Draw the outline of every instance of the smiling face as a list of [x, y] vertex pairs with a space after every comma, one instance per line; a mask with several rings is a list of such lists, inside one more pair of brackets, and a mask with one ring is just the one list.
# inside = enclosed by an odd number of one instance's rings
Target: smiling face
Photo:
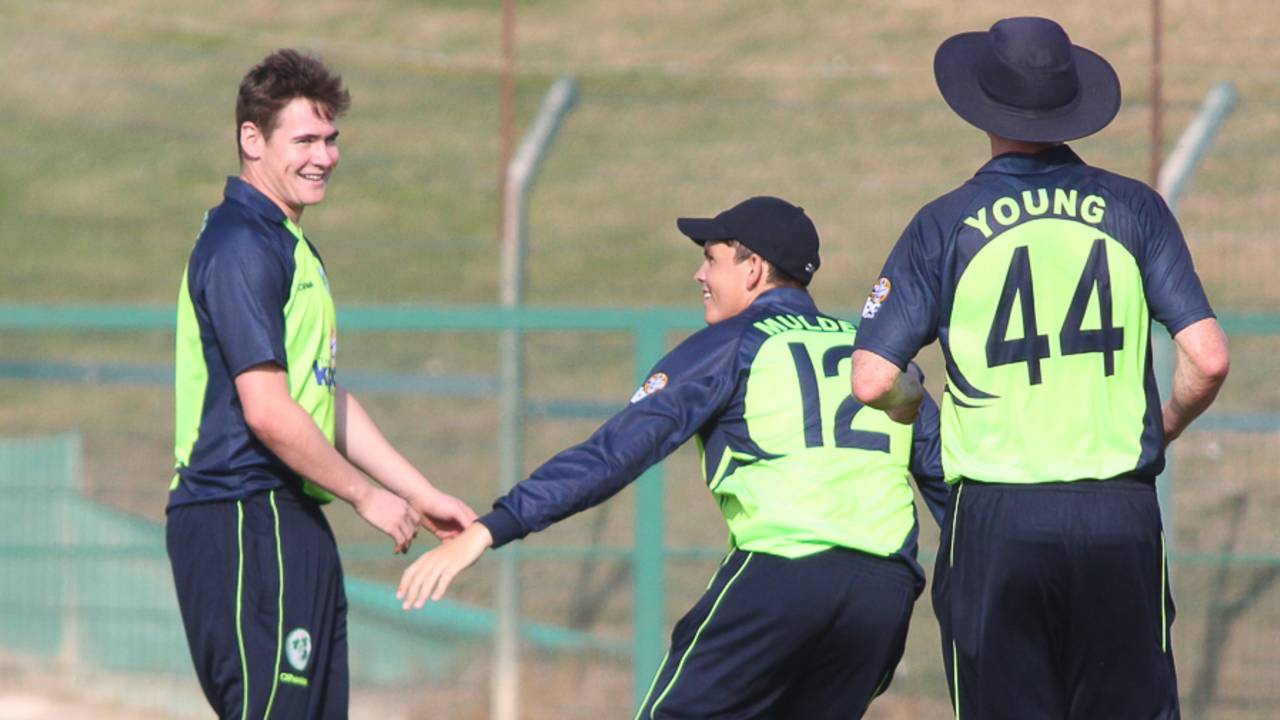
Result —
[[763, 261], [752, 252], [744, 259], [737, 259], [739, 246], [721, 241], [709, 241], [704, 246], [704, 260], [693, 278], [703, 287], [704, 319], [708, 324], [714, 324], [733, 317], [745, 310], [762, 290], [763, 282]]
[[241, 177], [270, 198], [294, 221], [298, 221], [303, 209], [324, 200], [328, 180], [339, 161], [337, 142], [338, 132], [332, 118], [325, 118], [313, 101], [298, 96], [279, 110], [276, 126], [268, 138], [254, 122], [246, 122], [241, 125], [242, 168]]

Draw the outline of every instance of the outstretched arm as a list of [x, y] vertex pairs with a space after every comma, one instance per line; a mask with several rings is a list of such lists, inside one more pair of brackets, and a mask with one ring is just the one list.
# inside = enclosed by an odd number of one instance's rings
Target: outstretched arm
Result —
[[336, 449], [356, 467], [408, 502], [419, 517], [421, 523], [441, 539], [455, 536], [475, 520], [476, 514], [462, 501], [437, 489], [391, 445], [354, 395], [340, 386], [336, 389], [337, 395], [336, 424]]
[[423, 555], [403, 573], [398, 595], [407, 610], [441, 598], [454, 576], [475, 562], [489, 547], [500, 547], [609, 499], [651, 466], [675, 450], [724, 407], [737, 384], [737, 341], [713, 325], [689, 338], [659, 363], [646, 383], [625, 408], [601, 426], [590, 438], [555, 455], [494, 503], [494, 509], [469, 526], [462, 534]]

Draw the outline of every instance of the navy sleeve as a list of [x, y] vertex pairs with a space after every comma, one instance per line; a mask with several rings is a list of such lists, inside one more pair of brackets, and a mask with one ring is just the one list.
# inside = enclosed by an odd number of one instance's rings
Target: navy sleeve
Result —
[[914, 424], [909, 469], [930, 513], [938, 524], [942, 525], [951, 489], [945, 482], [941, 458], [940, 425], [940, 411], [932, 397], [926, 392], [919, 414]]
[[562, 519], [607, 500], [677, 448], [722, 411], [732, 397], [737, 383], [737, 337], [728, 340], [714, 325], [690, 337], [655, 366], [645, 386], [638, 390], [629, 405], [599, 428], [587, 441], [558, 453], [494, 503], [494, 510], [479, 519], [491, 532], [495, 548], [542, 529]]
[[864, 306], [854, 348], [870, 351], [904, 369], [920, 349], [936, 339], [939, 313], [941, 232], [922, 210], [905, 230], [887, 259], [880, 278], [872, 290]]
[[1190, 324], [1214, 315], [1194, 267], [1189, 250], [1176, 219], [1162, 198], [1154, 193], [1150, 193], [1151, 201], [1143, 218], [1145, 240], [1141, 260], [1141, 270], [1146, 297], [1152, 318], [1163, 324], [1173, 336]]
[[264, 238], [257, 237], [247, 228], [237, 228], [227, 235], [217, 238], [217, 242], [202, 259], [201, 266], [192, 270], [200, 273], [200, 294], [197, 300], [206, 312], [231, 378], [260, 363], [273, 362], [287, 370], [287, 358], [284, 345], [284, 306], [288, 300], [292, 271]]

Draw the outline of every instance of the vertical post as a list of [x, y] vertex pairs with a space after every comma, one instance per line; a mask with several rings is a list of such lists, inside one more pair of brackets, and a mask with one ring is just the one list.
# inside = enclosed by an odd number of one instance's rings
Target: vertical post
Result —
[[[633, 575], [633, 704], [637, 706], [641, 702], [660, 663], [665, 646], [665, 594], [664, 469], [662, 465], [655, 465], [637, 480], [634, 528]], [[648, 376], [648, 369], [661, 358], [665, 349], [664, 327], [656, 324], [646, 324], [636, 328], [634, 363], [637, 383], [644, 383]]]
[[515, 142], [515, 81], [514, 77], [515, 59], [515, 0], [503, 0], [502, 8], [501, 45], [501, 81], [499, 111], [499, 132], [498, 201], [500, 232], [506, 221], [505, 214], [506, 205], [505, 198], [507, 173]]
[[[576, 102], [576, 82], [566, 77], [557, 80], [549, 92], [531, 128], [508, 165], [504, 177], [500, 303], [503, 308], [512, 311], [513, 324], [502, 333], [500, 340], [499, 462], [498, 491], [504, 495], [521, 477], [523, 462], [523, 419], [524, 341], [516, 311], [524, 304], [528, 237], [527, 210], [529, 191], [538, 168], [563, 118]], [[495, 595], [496, 615], [493, 671], [491, 685], [491, 717], [495, 720], [514, 720], [518, 717], [519, 653], [519, 568], [515, 554], [499, 552]]]
[[[514, 28], [515, 0], [502, 0], [499, 186], [498, 196], [503, 262], [501, 306], [514, 309], [523, 304], [525, 270], [522, 244], [523, 230], [523, 208], [509, 203], [510, 167], [515, 135]], [[500, 553], [495, 590], [496, 613], [490, 708], [491, 720], [516, 720], [518, 715], [519, 661], [519, 564], [512, 553]], [[523, 454], [521, 423], [523, 416], [523, 339], [516, 330], [503, 331], [500, 341], [502, 391], [499, 406], [499, 494], [505, 494], [517, 480], [520, 473]]]
[[[55, 490], [58, 509], [57, 516], [60, 545], [58, 549], [63, 556], [73, 558], [71, 562], [63, 562], [62, 623], [62, 635], [57, 662], [60, 671], [65, 676], [74, 677], [78, 670], [80, 655], [82, 601], [79, 578], [85, 575], [88, 564], [81, 559], [82, 554], [77, 544], [77, 533], [72, 503], [77, 503], [84, 491], [82, 485], [84, 474], [81, 467], [82, 457], [81, 438], [79, 434], [68, 434], [59, 438], [67, 468], [67, 481]], [[35, 488], [23, 488], [23, 493], [31, 493]]]
[[1151, 138], [1149, 183], [1154, 187], [1158, 181], [1163, 153], [1163, 101], [1162, 78], [1163, 63], [1162, 54], [1162, 0], [1152, 0], [1152, 53], [1150, 126]]
[[[518, 715], [519, 658], [519, 566], [516, 554], [509, 552], [499, 552], [495, 594], [496, 613], [493, 666], [491, 684], [491, 719], [496, 720], [516, 720]], [[502, 387], [499, 405], [499, 495], [504, 494], [517, 482], [522, 470], [523, 449], [522, 422], [524, 416], [523, 389], [524, 370], [523, 363], [524, 339], [519, 329], [503, 330], [500, 340], [501, 367], [500, 371]], [[522, 302], [523, 288], [516, 286], [512, 301], [504, 291], [503, 306], [514, 309]], [[523, 272], [519, 272], [518, 286], [523, 284]]]

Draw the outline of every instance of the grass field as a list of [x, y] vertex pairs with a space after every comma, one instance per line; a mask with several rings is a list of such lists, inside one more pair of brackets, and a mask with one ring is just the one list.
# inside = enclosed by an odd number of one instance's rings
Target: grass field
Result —
[[[498, 1], [272, 3], [129, 0], [98, 2], [0, 0], [0, 147], [0, 303], [170, 303], [204, 210], [219, 202], [223, 176], [236, 173], [232, 113], [235, 85], [246, 68], [276, 46], [315, 49], [345, 74], [355, 105], [341, 124], [343, 159], [327, 203], [307, 211], [303, 222], [327, 262], [340, 305], [488, 303], [497, 300]], [[1076, 145], [1084, 158], [1141, 178], [1149, 168], [1150, 20], [1147, 2], [869, 0], [582, 2], [535, 0], [519, 3], [519, 116], [525, 126], [555, 76], [574, 74], [583, 92], [532, 193], [529, 302], [554, 305], [697, 306], [696, 249], [674, 231], [675, 216], [715, 212], [751, 194], [778, 194], [807, 207], [823, 235], [823, 268], [812, 286], [817, 301], [834, 313], [857, 309], [899, 231], [921, 204], [957, 185], [985, 160], [985, 139], [950, 113], [932, 85], [931, 52], [943, 38], [1011, 14], [1051, 14], [1077, 41], [1110, 57], [1124, 84], [1125, 106], [1111, 129]], [[1269, 0], [1165, 1], [1166, 150], [1215, 82], [1234, 81], [1242, 98], [1179, 211], [1214, 307], [1227, 312], [1274, 312], [1280, 299], [1275, 228], [1280, 216], [1280, 90], [1268, 70], [1280, 66], [1280, 7]], [[0, 380], [0, 436], [78, 430], [85, 436], [86, 486], [95, 497], [159, 520], [171, 463], [171, 395], [167, 389]], [[1182, 552], [1278, 554], [1275, 434], [1200, 433], [1179, 441], [1176, 539]], [[398, 445], [442, 486], [482, 508], [493, 496], [495, 402], [378, 395], [367, 403]], [[617, 562], [537, 561], [526, 571], [524, 605], [533, 617], [626, 638], [631, 600]], [[530, 393], [539, 398], [623, 402], [633, 387], [627, 337], [544, 334], [530, 340]], [[495, 338], [463, 333], [433, 336], [344, 334], [343, 371], [492, 375]], [[1229, 643], [1207, 717], [1258, 718], [1280, 715], [1276, 692], [1249, 679], [1249, 667], [1280, 671], [1280, 653], [1263, 639], [1280, 629], [1280, 594], [1267, 585]], [[113, 334], [0, 332], [0, 360], [168, 363], [172, 339], [163, 333]], [[722, 545], [724, 528], [699, 479], [693, 451], [686, 447], [669, 463], [666, 522], [672, 547]], [[1180, 586], [1179, 648], [1189, 690], [1207, 687], [1197, 664], [1208, 654], [1215, 604], [1251, 578], [1247, 567], [1224, 581], [1197, 569]], [[933, 717], [941, 703], [931, 615], [921, 602], [906, 668], [875, 717]], [[1280, 338], [1234, 339], [1234, 373], [1217, 407], [1234, 412], [1274, 412], [1280, 402], [1273, 376]], [[528, 717], [619, 716], [628, 682], [625, 668], [614, 668], [613, 695], [574, 704], [572, 671], [549, 670]], [[573, 519], [530, 544], [628, 544], [634, 520], [629, 491], [611, 507]], [[542, 421], [529, 425], [526, 467], [591, 431], [592, 421]], [[667, 604], [673, 619], [700, 593], [712, 566], [704, 562], [671, 562]], [[480, 717], [484, 699], [436, 690], [438, 717]], [[483, 564], [456, 588], [459, 598], [488, 604], [493, 570]], [[344, 540], [372, 539], [345, 508], [329, 513]], [[381, 578], [395, 575], [401, 560], [348, 567]], [[926, 367], [937, 389], [938, 360], [927, 350]], [[483, 672], [459, 671], [483, 690]]]

